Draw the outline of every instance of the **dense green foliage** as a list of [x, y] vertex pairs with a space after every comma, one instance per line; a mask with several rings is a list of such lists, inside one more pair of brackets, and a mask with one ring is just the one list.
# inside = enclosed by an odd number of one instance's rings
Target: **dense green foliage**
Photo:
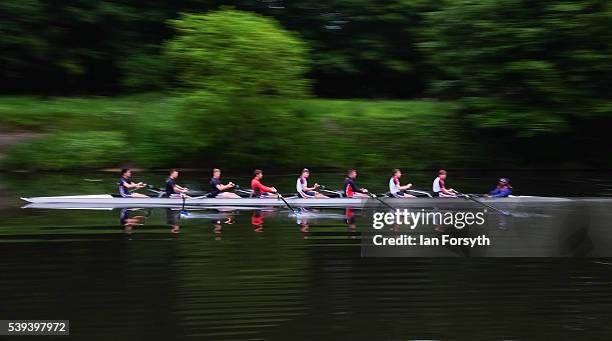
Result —
[[422, 66], [423, 58], [415, 44], [423, 12], [433, 7], [436, 2], [429, 0], [410, 1], [402, 0], [379, 1], [367, 0], [352, 1], [340, 0], [323, 1], [301, 0], [286, 3], [282, 1], [239, 1], [185, 0], [161, 1], [113, 1], [61, 0], [50, 3], [40, 0], [7, 0], [0, 3], [0, 60], [6, 67], [0, 69], [0, 83], [5, 91], [60, 93], [107, 93], [130, 89], [142, 90], [159, 89], [168, 86], [169, 73], [161, 56], [162, 46], [176, 31], [167, 24], [169, 19], [177, 19], [181, 12], [204, 13], [225, 5], [275, 18], [285, 27], [305, 38], [312, 47], [313, 77], [317, 93], [331, 96], [388, 97], [419, 95], [425, 88], [430, 71]]
[[[187, 135], [199, 137], [185, 150], [195, 152], [228, 140], [237, 147], [247, 147], [237, 155], [224, 155], [229, 158], [251, 154], [272, 153], [279, 142], [274, 139], [261, 141], [254, 147], [251, 142], [262, 132], [272, 132], [287, 109], [286, 102], [291, 99], [304, 98], [309, 94], [308, 82], [304, 76], [308, 68], [306, 45], [301, 40], [279, 26], [274, 20], [254, 14], [232, 10], [223, 10], [203, 14], [185, 14], [171, 23], [179, 33], [166, 44], [166, 53], [185, 93], [182, 107], [178, 117]], [[241, 127], [239, 142], [235, 137], [237, 127]]]
[[[36, 154], [53, 155], [50, 144], [65, 144], [78, 151], [84, 135], [110, 138], [100, 149], [109, 149], [128, 138], [130, 154], [124, 159], [107, 159], [106, 165], [124, 161], [146, 166], [157, 166], [197, 158], [196, 163], [219, 162], [208, 157], [213, 152], [230, 162], [264, 160], [274, 163], [296, 161], [313, 150], [333, 156], [321, 165], [376, 164], [401, 152], [426, 159], [419, 164], [434, 165], [444, 152], [444, 164], [454, 163], [462, 152], [478, 163], [485, 159], [495, 166], [537, 165], [541, 166], [596, 167], [610, 163], [610, 152], [601, 141], [612, 118], [612, 38], [612, 4], [603, 0], [452, 0], [436, 1], [430, 0], [230, 1], [194, 0], [160, 1], [75, 1], [9, 0], [0, 2], [0, 91], [9, 93], [115, 95], [130, 91], [156, 91], [163, 94], [110, 98], [70, 98], [4, 97], [0, 102], [0, 123], [5, 130], [32, 130], [47, 133], [46, 143], [36, 141], [16, 147], [23, 162], [12, 156], [4, 164], [39, 167], [95, 166], [99, 160], [76, 159], [74, 164], [62, 162], [44, 164]], [[350, 102], [299, 100], [310, 95], [379, 98], [435, 98], [457, 103], [445, 108], [442, 117], [438, 106], [418, 106], [416, 102]], [[386, 113], [380, 118], [361, 114], [364, 109]], [[420, 107], [417, 115], [404, 107], [406, 103]], [[104, 158], [112, 153], [88, 153], [88, 157]], [[412, 137], [402, 136], [406, 128]], [[381, 141], [393, 141], [381, 148]], [[374, 134], [386, 135], [380, 141]]]
[[[129, 155], [122, 155], [119, 159], [116, 153], [102, 153], [94, 160], [77, 159], [75, 166], [93, 167], [95, 165], [112, 166], [122, 162], [131, 162], [144, 166], [156, 166], [177, 158], [173, 151], [185, 149], [188, 143], [181, 131], [183, 125], [178, 122], [178, 108], [184, 100], [157, 93], [125, 97], [109, 98], [102, 97], [84, 98], [50, 98], [46, 99], [33, 97], [4, 97], [0, 99], [0, 125], [16, 131], [30, 130], [50, 136], [45, 139], [17, 146], [10, 154], [11, 160], [5, 161], [5, 165], [12, 167], [59, 168], [65, 163], [56, 163], [51, 159], [46, 163], [42, 162], [43, 157], [51, 158], [55, 153], [49, 151], [55, 149], [62, 154], [65, 141], [57, 145], [52, 145], [60, 140], [51, 137], [61, 136], [65, 139], [74, 138], [78, 140], [86, 139], [90, 133], [95, 138], [100, 131], [113, 131], [121, 133], [122, 138], [113, 138], [114, 141], [121, 141], [121, 149], [129, 151]], [[88, 146], [96, 150], [97, 145], [93, 144]], [[70, 132], [80, 132], [75, 136]]]
[[178, 73], [178, 77], [182, 84], [187, 87], [232, 97], [283, 96], [291, 98], [304, 96], [307, 92], [307, 82], [304, 77], [307, 70], [306, 48], [304, 43], [282, 28], [274, 20], [250, 13], [231, 10], [225, 10], [204, 14], [185, 14], [171, 23], [177, 32], [176, 36], [167, 43], [167, 57]]
[[464, 102], [475, 123], [482, 127], [515, 128], [521, 133], [546, 132], [568, 129], [575, 120], [586, 117], [611, 116], [612, 109], [612, 7], [608, 1], [593, 0], [577, 1], [467, 0], [446, 0], [439, 11], [428, 13], [425, 40], [420, 44], [430, 57], [431, 62], [448, 77], [435, 82], [438, 88], [464, 98]]
[[283, 8], [265, 11], [276, 18], [288, 28], [298, 32], [306, 39], [312, 47], [313, 73], [316, 93], [324, 96], [341, 97], [385, 98], [394, 97], [416, 97], [424, 94], [436, 71], [426, 65], [426, 58], [418, 47], [419, 36], [424, 24], [424, 14], [439, 7], [437, 1], [427, 0], [336, 0], [324, 1], [298, 0], [289, 2], [281, 1]]
[[4, 162], [8, 167], [15, 168], [26, 167], [36, 169], [65, 169], [73, 167], [102, 167], [108, 165], [110, 160], [123, 160], [127, 155], [124, 148], [127, 142], [126, 136], [118, 132], [94, 131], [56, 134], [33, 141], [21, 144], [15, 147]]
[[[117, 91], [122, 77], [135, 73], [143, 75], [148, 71], [143, 69], [149, 62], [137, 65], [134, 60], [146, 55], [155, 61], [155, 54], [160, 52], [159, 42], [165, 38], [165, 20], [177, 10], [171, 6], [150, 6], [151, 1], [113, 1], [59, 0], [51, 2], [42, 0], [11, 0], [0, 2], [0, 90], [11, 92], [73, 93], [78, 92], [95, 93]], [[138, 72], [128, 67], [137, 67]]]
[[[189, 122], [178, 122], [174, 118], [184, 116], [185, 105], [197, 105], [195, 100], [153, 94], [116, 98], [54, 99], [35, 101], [30, 98], [22, 98], [24, 105], [28, 107], [27, 115], [14, 115], [22, 119], [15, 128], [28, 127], [48, 135], [44, 138], [18, 145], [11, 150], [3, 165], [13, 168], [58, 169], [70, 167], [96, 167], [128, 164], [153, 167], [194, 166], [219, 166], [243, 169], [277, 166], [295, 168], [297, 164], [312, 167], [334, 167], [342, 169], [355, 166], [389, 167], [388, 162], [412, 168], [439, 167], [438, 160], [444, 160], [447, 166], [466, 167], [482, 164], [480, 146], [468, 140], [462, 131], [448, 129], [445, 134], [439, 134], [439, 127], [456, 127], [460, 125], [453, 113], [453, 105], [445, 102], [404, 101], [329, 100], [307, 99], [289, 101], [278, 99], [261, 107], [252, 107], [247, 101], [239, 102], [238, 110], [223, 112], [211, 117], [205, 126], [211, 128], [208, 133], [195, 134], [187, 127]], [[9, 102], [12, 108], [19, 107], [17, 98], [0, 98], [0, 104]], [[0, 125], [4, 122], [10, 115], [0, 115]], [[77, 133], [61, 133], [69, 128]], [[86, 108], [83, 113], [78, 113], [76, 108]], [[474, 153], [473, 157], [465, 158], [466, 153]], [[394, 137], [394, 143], [389, 143], [389, 135]], [[244, 115], [250, 111], [257, 115]]]

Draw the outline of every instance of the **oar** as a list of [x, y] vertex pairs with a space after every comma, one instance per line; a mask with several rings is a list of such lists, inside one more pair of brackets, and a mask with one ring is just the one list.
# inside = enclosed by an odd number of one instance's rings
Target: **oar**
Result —
[[286, 206], [296, 214], [300, 213], [299, 212], [299, 211], [293, 208], [285, 199], [280, 193], [277, 193], [279, 199], [280, 199], [284, 202]]
[[455, 192], [460, 196], [464, 196], [463, 197], [473, 201], [481, 205], [491, 209], [505, 216], [509, 216], [510, 214], [509, 212], [502, 210], [496, 207], [489, 204], [483, 202], [467, 194], [463, 194], [459, 192]]
[[409, 189], [406, 191], [415, 194], [419, 194], [424, 195], [430, 198], [433, 196], [427, 191], [415, 189]]
[[205, 194], [199, 196], [193, 197], [188, 198], [191, 200], [197, 199], [201, 199], [208, 198], [210, 194], [209, 192], [201, 192]]
[[147, 190], [156, 194], [159, 196], [163, 195], [164, 193], [164, 191], [162, 189], [155, 187], [152, 185], [146, 185]]
[[384, 205], [386, 206], [393, 211], [397, 210], [396, 209], [382, 200], [374, 194], [369, 192], [368, 191], [368, 195], [373, 198], [374, 198]]
[[320, 191], [329, 193], [337, 195], [342, 196], [342, 195], [340, 191], [328, 190], [326, 186], [321, 185], [319, 186], [320, 190]]

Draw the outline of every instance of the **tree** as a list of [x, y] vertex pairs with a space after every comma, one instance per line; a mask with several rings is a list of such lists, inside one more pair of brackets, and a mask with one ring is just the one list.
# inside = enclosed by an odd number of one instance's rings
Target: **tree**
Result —
[[612, 103], [609, 98], [612, 91], [612, 7], [608, 1], [601, 0], [573, 1], [550, 0], [538, 1], [510, 0], [445, 0], [440, 9], [428, 14], [421, 47], [428, 55], [432, 64], [444, 72], [446, 77], [435, 85], [438, 90], [451, 92], [463, 97], [466, 110], [473, 122], [482, 127], [510, 128], [526, 134], [564, 131], [574, 120], [612, 114]]
[[[119, 90], [120, 77], [127, 75], [126, 85], [132, 88], [149, 89], [156, 85], [160, 87], [162, 74], [151, 72], [162, 64], [157, 62], [160, 50], [159, 45], [167, 35], [170, 29], [164, 24], [167, 19], [176, 15], [175, 2], [159, 1], [110, 1], [64, 0], [45, 1], [41, 0], [2, 0], [0, 4], [0, 91], [16, 92], [71, 93], [106, 93]], [[151, 56], [151, 60], [144, 60], [146, 55]], [[178, 1], [184, 6], [186, 1]], [[139, 81], [135, 76], [143, 76]]]
[[[166, 45], [166, 53], [182, 85], [186, 89], [180, 121], [185, 122], [185, 130], [197, 138], [191, 145], [192, 151], [203, 153], [211, 145], [222, 146], [224, 157], [252, 161], [262, 154], [283, 156], [283, 147], [290, 138], [283, 126], [296, 120], [286, 107], [287, 99], [308, 97], [309, 91], [309, 82], [304, 75], [308, 70], [307, 47], [298, 37], [282, 28], [275, 20], [255, 14], [227, 9], [204, 14], [185, 14], [170, 23], [178, 32]], [[256, 145], [252, 141], [262, 137]]]
[[304, 75], [308, 71], [307, 46], [292, 33], [285, 30], [273, 19], [250, 13], [229, 9], [225, 9], [205, 14], [183, 14], [179, 19], [170, 21], [178, 34], [166, 44], [167, 55], [178, 72], [178, 76], [183, 85], [189, 88], [203, 90], [222, 95], [249, 97], [263, 96], [302, 97], [308, 93], [308, 82]]
[[416, 45], [419, 31], [423, 23], [423, 13], [438, 7], [436, 0], [330, 0], [326, 1], [304, 0], [283, 1], [282, 8], [270, 12], [290, 29], [299, 32], [312, 45], [313, 77], [316, 81], [315, 90], [319, 95], [335, 97], [362, 97], [371, 98], [408, 97], [421, 96], [427, 88], [427, 83], [432, 76], [431, 70], [425, 67], [423, 55]]

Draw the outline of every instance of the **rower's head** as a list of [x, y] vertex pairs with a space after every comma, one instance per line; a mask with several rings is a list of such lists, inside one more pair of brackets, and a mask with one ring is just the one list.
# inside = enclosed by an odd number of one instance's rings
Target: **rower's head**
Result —
[[173, 179], [174, 179], [178, 178], [179, 174], [179, 172], [175, 169], [171, 169], [169, 172], [169, 177]]
[[355, 169], [351, 169], [347, 171], [347, 176], [352, 179], [353, 179], [357, 177], [357, 171]]
[[218, 179], [219, 177], [220, 179], [221, 174], [221, 170], [217, 168], [214, 168], [212, 171], [212, 173], [213, 177]]
[[301, 171], [301, 177], [306, 178], [308, 178], [310, 173], [309, 169], [305, 168]]
[[254, 177], [258, 179], [259, 179], [263, 178], [263, 171], [259, 169], [255, 169], [254, 172]]
[[125, 168], [121, 170], [121, 176], [125, 178], [128, 178], [132, 176], [132, 170], [128, 168]]
[[510, 187], [511, 188], [510, 184], [510, 180], [507, 178], [500, 178], [498, 182], [498, 187], [502, 187], [502, 188], [506, 187]]
[[394, 169], [392, 173], [393, 176], [397, 176], [398, 178], [402, 176], [401, 170], [399, 169]]
[[441, 169], [440, 169], [438, 173], [438, 175], [441, 179], [445, 180], [447, 176], [447, 172], [445, 170]]

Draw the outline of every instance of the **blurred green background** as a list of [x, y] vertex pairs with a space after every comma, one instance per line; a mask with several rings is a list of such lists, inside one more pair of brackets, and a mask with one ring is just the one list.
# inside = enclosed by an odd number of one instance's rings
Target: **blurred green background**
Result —
[[257, 167], [342, 169], [347, 167], [472, 168], [555, 168], [611, 168], [612, 156], [606, 136], [612, 125], [612, 4], [608, 1], [430, 0], [228, 1], [185, 1], [7, 0], [0, 2], [0, 166], [6, 169], [48, 170], [115, 167], [232, 167], [242, 169]]

